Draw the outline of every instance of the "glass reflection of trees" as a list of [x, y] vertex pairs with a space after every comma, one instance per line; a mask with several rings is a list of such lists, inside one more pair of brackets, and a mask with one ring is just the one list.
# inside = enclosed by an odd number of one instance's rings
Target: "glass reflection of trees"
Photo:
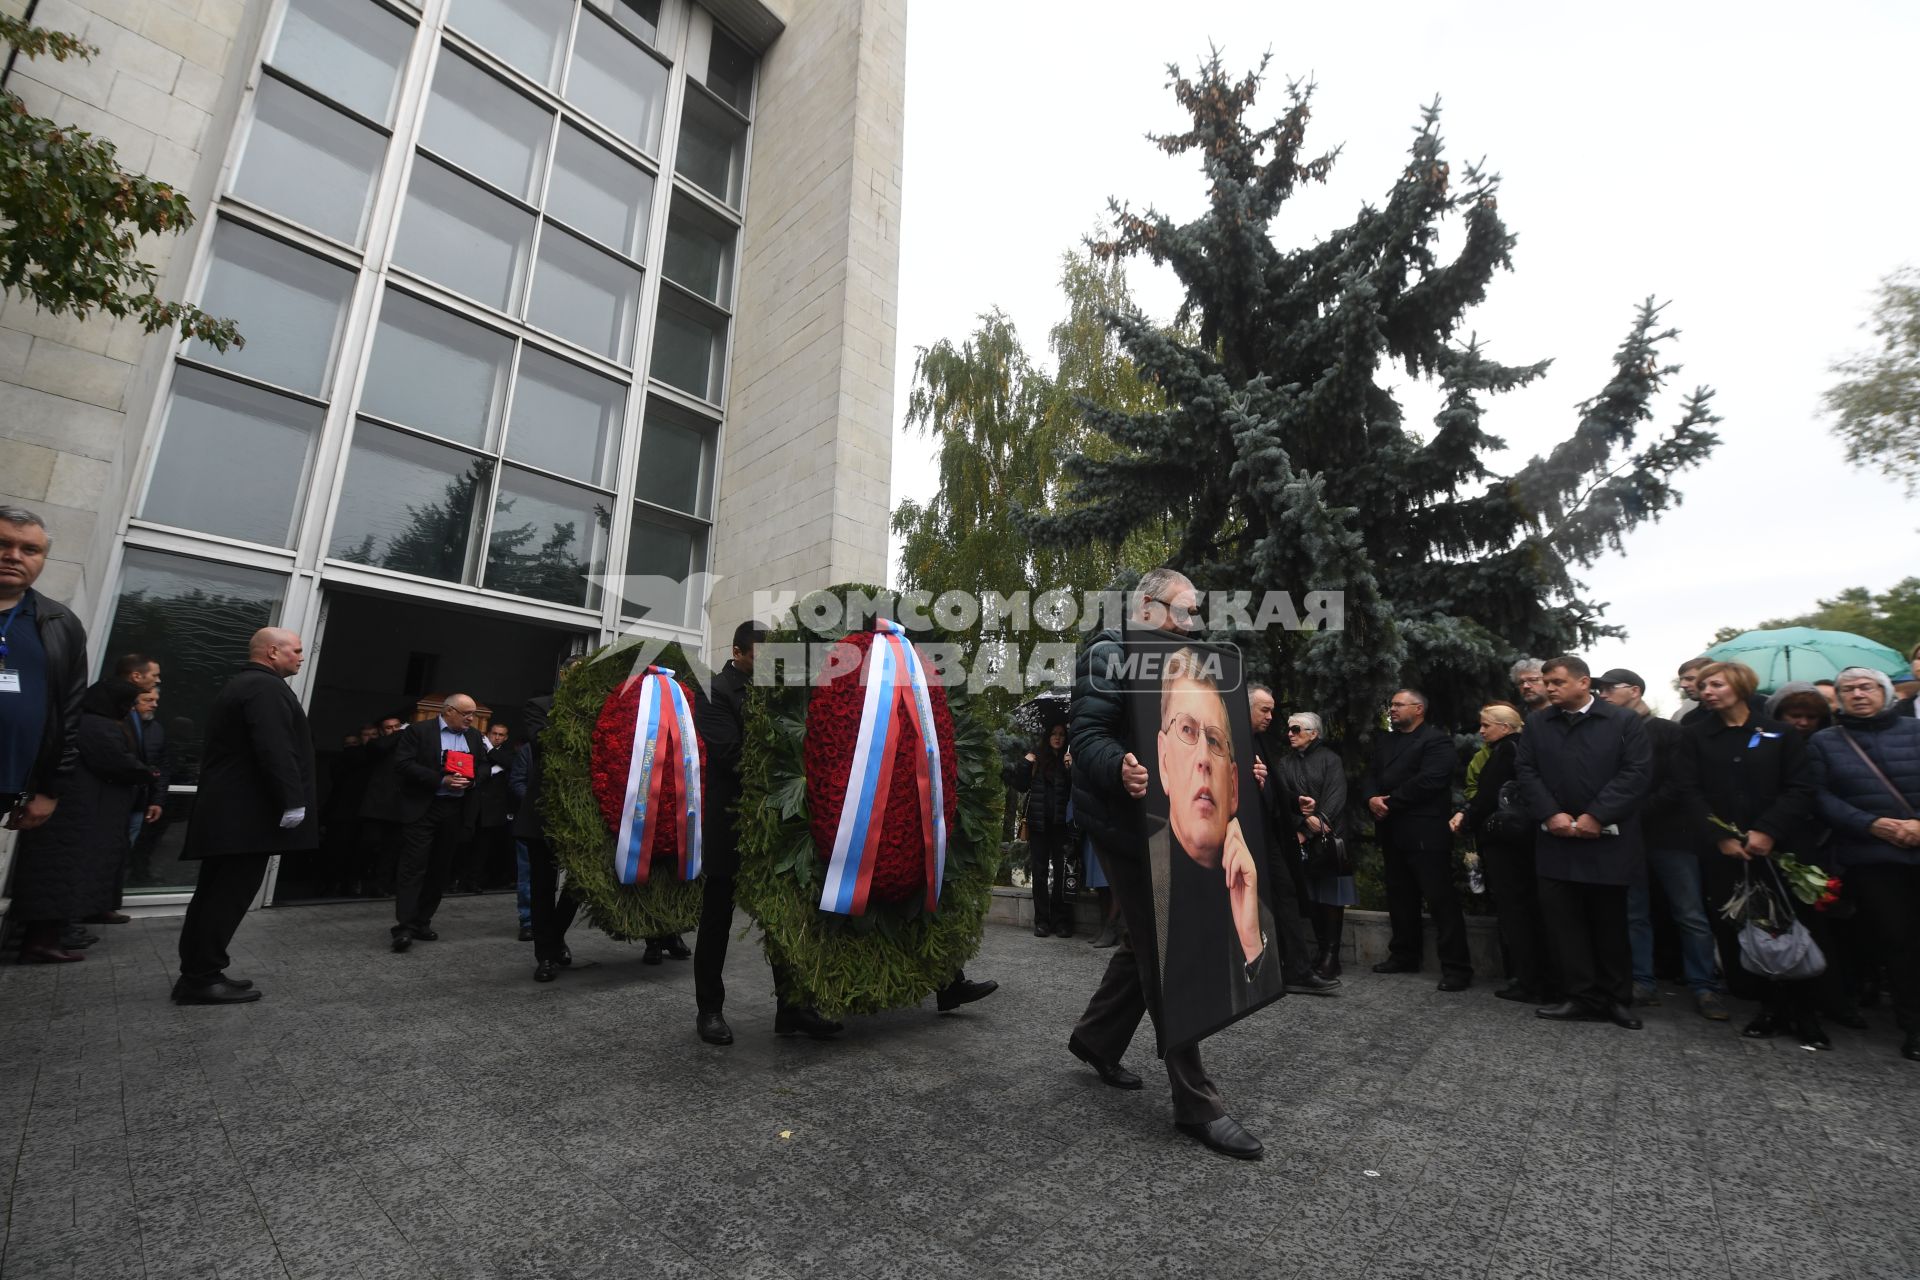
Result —
[[466, 564], [479, 501], [489, 488], [495, 462], [489, 458], [475, 458], [464, 472], [448, 480], [439, 501], [408, 506], [406, 525], [381, 548], [376, 533], [367, 533], [358, 544], [337, 552], [338, 559], [456, 582], [466, 580]]

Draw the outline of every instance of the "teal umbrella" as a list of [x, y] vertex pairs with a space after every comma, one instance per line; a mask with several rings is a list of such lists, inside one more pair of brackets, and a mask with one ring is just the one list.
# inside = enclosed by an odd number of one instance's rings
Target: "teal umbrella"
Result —
[[1758, 675], [1760, 692], [1769, 693], [1788, 681], [1832, 680], [1843, 668], [1859, 666], [1883, 672], [1897, 680], [1910, 676], [1908, 661], [1895, 649], [1857, 634], [1801, 627], [1746, 632], [1707, 650], [1705, 656], [1720, 661], [1737, 661], [1752, 667]]

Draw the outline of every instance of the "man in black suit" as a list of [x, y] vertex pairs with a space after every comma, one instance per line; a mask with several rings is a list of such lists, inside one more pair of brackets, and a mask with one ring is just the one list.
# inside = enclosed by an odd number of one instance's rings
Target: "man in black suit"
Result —
[[[530, 699], [523, 712], [523, 730], [527, 737], [514, 759], [509, 780], [517, 804], [511, 833], [527, 847], [531, 921], [536, 963], [534, 981], [553, 982], [561, 967], [570, 966], [572, 958], [564, 937], [576, 914], [578, 903], [571, 893], [560, 888], [559, 868], [547, 838], [542, 800], [544, 760], [540, 740], [550, 721], [554, 698], [550, 695]], [[563, 662], [559, 673], [561, 677], [583, 658], [574, 655]]]
[[209, 709], [198, 792], [181, 858], [202, 862], [179, 939], [180, 974], [171, 997], [180, 1004], [231, 1004], [258, 1000], [262, 994], [251, 981], [227, 976], [227, 947], [260, 887], [271, 856], [315, 850], [319, 844], [313, 751], [306, 715], [285, 681], [303, 666], [304, 652], [299, 635], [281, 628], [264, 628], [251, 637], [248, 664], [225, 684]]
[[467, 891], [477, 893], [485, 891], [489, 885], [498, 884], [512, 862], [510, 825], [513, 802], [508, 773], [513, 761], [509, 725], [495, 721], [486, 731], [487, 756], [478, 763], [474, 788], [477, 793], [477, 831], [465, 850], [464, 869], [456, 879], [462, 880]]
[[[734, 807], [739, 795], [745, 704], [758, 642], [767, 633], [764, 625], [748, 620], [735, 629], [730, 658], [714, 676], [708, 693], [695, 695], [696, 726], [706, 752], [703, 780], [703, 905], [694, 953], [697, 1035], [709, 1044], [730, 1045], [734, 1039], [723, 1015], [725, 988], [722, 975], [733, 923], [736, 881], [740, 863]], [[803, 1034], [816, 1039], [830, 1038], [843, 1030], [841, 1023], [824, 1018], [813, 1008], [787, 1004], [779, 994], [787, 984], [780, 965], [774, 962], [777, 1034]]]
[[1450, 814], [1452, 777], [1457, 754], [1446, 732], [1426, 722], [1428, 699], [1415, 689], [1395, 692], [1387, 708], [1393, 732], [1377, 740], [1359, 792], [1373, 816], [1383, 857], [1391, 927], [1388, 959], [1374, 966], [1376, 973], [1417, 972], [1423, 963], [1422, 898], [1433, 919], [1442, 974], [1438, 989], [1449, 993], [1466, 989], [1474, 978], [1464, 914], [1452, 884]]
[[375, 736], [363, 739], [364, 769], [357, 836], [363, 889], [368, 896], [387, 896], [393, 892], [401, 837], [401, 825], [395, 816], [400, 803], [400, 786], [395, 766], [395, 753], [406, 722], [400, 716], [388, 714], [380, 719]]
[[1560, 963], [1566, 1001], [1536, 1010], [1539, 1017], [1557, 1020], [1607, 1020], [1636, 1031], [1642, 1025], [1632, 1012], [1632, 971], [1628, 924], [1628, 887], [1646, 876], [1638, 814], [1652, 784], [1652, 748], [1638, 714], [1593, 696], [1589, 667], [1577, 656], [1549, 659], [1543, 670], [1550, 708], [1530, 714], [1516, 751], [1515, 770], [1530, 817], [1542, 826], [1536, 837], [1536, 861], [1542, 916]]
[[1341, 984], [1340, 979], [1323, 977], [1314, 971], [1312, 946], [1301, 905], [1309, 896], [1296, 834], [1305, 824], [1295, 795], [1281, 795], [1279, 763], [1289, 749], [1271, 733], [1277, 704], [1269, 686], [1255, 682], [1248, 685], [1251, 735], [1255, 753], [1254, 774], [1259, 785], [1270, 874], [1267, 887], [1275, 922], [1287, 992], [1335, 997]]
[[398, 735], [393, 761], [398, 791], [391, 811], [402, 826], [394, 925], [390, 931], [392, 950], [403, 953], [417, 940], [432, 941], [439, 937], [430, 925], [441, 900], [452, 862], [462, 843], [472, 834], [478, 811], [475, 774], [488, 766], [489, 748], [485, 737], [471, 726], [477, 707], [472, 697], [460, 692], [446, 698], [439, 716], [410, 725]]

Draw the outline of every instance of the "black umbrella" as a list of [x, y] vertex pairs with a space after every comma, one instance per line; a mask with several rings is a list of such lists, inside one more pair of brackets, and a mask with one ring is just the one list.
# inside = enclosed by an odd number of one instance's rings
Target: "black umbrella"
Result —
[[1069, 696], [1065, 689], [1050, 689], [1016, 707], [1012, 714], [1013, 723], [1021, 731], [1035, 738], [1041, 736], [1057, 724], [1064, 724], [1068, 722]]

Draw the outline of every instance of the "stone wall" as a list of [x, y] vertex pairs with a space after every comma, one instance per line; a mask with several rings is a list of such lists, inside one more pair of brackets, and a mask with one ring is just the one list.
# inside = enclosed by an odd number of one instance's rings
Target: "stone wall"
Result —
[[888, 537], [905, 59], [905, 0], [813, 0], [795, 7], [786, 30], [763, 57], [750, 168], [729, 412], [722, 459], [713, 570], [721, 579], [710, 602], [711, 643], [720, 650], [760, 589], [802, 591], [837, 581], [883, 581]]
[[[198, 233], [212, 202], [239, 98], [241, 73], [254, 54], [264, 0], [41, 0], [33, 15], [34, 24], [80, 36], [100, 50], [91, 61], [18, 60], [6, 85], [35, 113], [113, 141], [123, 167], [185, 190], [202, 222], [185, 236], [153, 238], [140, 245], [141, 257], [161, 271], [163, 297], [181, 297]], [[131, 318], [52, 316], [14, 295], [0, 300], [0, 501], [34, 508], [48, 521], [54, 545], [40, 588], [92, 617], [150, 413], [167, 336], [148, 337]], [[8, 14], [24, 14], [26, 0], [0, 0]]]

